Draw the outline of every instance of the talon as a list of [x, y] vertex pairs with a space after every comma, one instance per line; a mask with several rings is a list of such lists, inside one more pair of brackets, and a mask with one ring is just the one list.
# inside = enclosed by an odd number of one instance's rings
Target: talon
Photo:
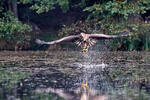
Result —
[[88, 52], [88, 49], [83, 49], [82, 52]]

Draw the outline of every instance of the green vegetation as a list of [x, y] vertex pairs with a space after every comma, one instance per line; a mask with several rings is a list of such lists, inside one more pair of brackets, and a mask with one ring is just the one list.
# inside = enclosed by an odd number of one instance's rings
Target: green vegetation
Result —
[[[146, 13], [146, 11], [150, 10], [150, 1], [148, 0], [123, 0], [121, 3], [121, 0], [104, 0], [96, 1], [91, 4], [90, 5], [91, 1], [89, 0], [81, 0], [84, 1], [79, 4], [85, 6], [81, 6], [83, 10], [89, 12], [87, 19], [89, 19], [87, 21], [83, 22], [78, 22], [74, 24], [70, 27], [67, 27], [63, 29], [63, 32], [68, 33], [67, 31], [73, 30], [73, 31], [77, 30], [77, 32], [81, 30], [85, 32], [93, 31], [98, 33], [100, 32], [108, 34], [118, 34], [123, 31], [126, 30], [131, 32], [132, 36], [131, 36], [127, 39], [122, 39], [114, 40], [112, 44], [111, 45], [111, 50], [150, 50], [150, 36], [149, 32], [150, 32], [149, 26], [150, 28], [150, 23], [148, 22], [148, 18], [144, 21], [142, 17], [140, 16], [145, 13]], [[91, 24], [91, 20], [93, 20], [92, 22]], [[76, 28], [76, 29], [74, 28], [75, 26]], [[80, 26], [80, 30], [79, 28]]]
[[33, 10], [34, 10], [39, 14], [45, 12], [49, 12], [47, 11], [52, 10], [56, 8], [55, 5], [59, 5], [61, 8], [63, 12], [67, 12], [69, 9], [69, 0], [20, 0], [20, 3], [27, 4], [31, 4], [30, 8]]
[[[123, 39], [125, 38], [114, 40], [110, 46], [110, 50], [150, 50], [150, 22], [149, 23], [150, 1], [148, 0], [77, 0], [79, 1], [73, 0], [10, 0], [4, 1], [6, 0], [1, 0], [0, 7], [0, 39], [5, 41], [9, 39], [9, 40], [13, 40], [17, 41], [15, 46], [18, 44], [25, 45], [20, 43], [25, 41], [26, 37], [34, 38], [33, 31], [31, 34], [27, 34], [32, 29], [28, 26], [31, 26], [33, 30], [31, 23], [33, 22], [37, 24], [41, 27], [47, 27], [47, 29], [51, 28], [50, 33], [54, 30], [58, 33], [57, 31], [64, 34], [63, 36], [71, 34], [79, 34], [80, 32], [95, 33], [99, 33], [99, 32], [107, 34], [118, 34], [123, 31], [130, 31], [131, 35], [128, 39]], [[68, 21], [68, 19], [74, 17], [73, 21]], [[59, 20], [66, 17], [67, 14], [69, 17], [60, 21]], [[60, 14], [60, 17], [54, 17], [54, 15]], [[66, 13], [61, 15], [60, 12]], [[26, 24], [21, 23], [22, 20]], [[76, 12], [76, 15], [71, 15]], [[42, 32], [41, 34], [45, 36]]]
[[[20, 33], [25, 33], [26, 30], [29, 30], [30, 32], [30, 27], [27, 25], [23, 24], [17, 19], [17, 15], [14, 15], [15, 11], [14, 12], [10, 11], [14, 8], [12, 6], [12, 9], [9, 7], [13, 5], [9, 4], [12, 2], [15, 2], [15, 0], [13, 1], [9, 0], [6, 2], [5, 0], [1, 0], [0, 5], [0, 39], [12, 39], [21, 38], [19, 37], [23, 34]], [[6, 5], [7, 2], [9, 5]]]
[[22, 37], [26, 30], [30, 30], [30, 27], [28, 25], [24, 24], [23, 24], [17, 19], [12, 16], [11, 12], [4, 12], [6, 13], [2, 13], [2, 16], [4, 17], [0, 18], [0, 34], [1, 32], [0, 37], [2, 39], [18, 39]]
[[10, 47], [11, 49], [13, 44], [15, 49], [15, 45], [18, 44], [16, 43], [22, 41], [25, 37], [25, 33], [31, 31], [31, 29], [28, 25], [24, 24], [20, 21], [19, 21], [17, 17], [18, 15], [16, 13], [16, 9], [14, 12], [15, 4], [12, 3], [16, 1], [14, 0], [15, 1], [10, 0], [6, 1], [5, 0], [1, 0], [0, 5], [0, 45], [1, 43], [0, 49], [7, 49], [8, 46], [6, 45], [10, 45], [9, 49]]

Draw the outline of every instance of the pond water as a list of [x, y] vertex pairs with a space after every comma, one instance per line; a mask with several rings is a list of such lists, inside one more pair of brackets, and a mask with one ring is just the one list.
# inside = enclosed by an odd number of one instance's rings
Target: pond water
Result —
[[90, 51], [86, 53], [82, 53], [79, 51], [26, 51], [18, 52], [4, 51], [0, 53], [0, 100], [150, 100], [150, 52], [107, 52], [109, 51], [102, 52], [94, 51]]

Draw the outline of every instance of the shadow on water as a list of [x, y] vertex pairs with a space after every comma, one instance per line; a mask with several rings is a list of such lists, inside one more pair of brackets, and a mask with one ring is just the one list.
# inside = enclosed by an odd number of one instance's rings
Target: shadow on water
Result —
[[[141, 53], [119, 52], [98, 52], [92, 51], [87, 53], [83, 53], [68, 51], [60, 52], [56, 51], [54, 52], [16, 52], [18, 53], [10, 52], [5, 52], [0, 54], [4, 57], [0, 57], [1, 67], [1, 72], [4, 72], [1, 74], [0, 89], [0, 99], [3, 100], [150, 100], [149, 92], [150, 88], [149, 86], [150, 64], [149, 53]], [[142, 55], [147, 55], [146, 57]]]

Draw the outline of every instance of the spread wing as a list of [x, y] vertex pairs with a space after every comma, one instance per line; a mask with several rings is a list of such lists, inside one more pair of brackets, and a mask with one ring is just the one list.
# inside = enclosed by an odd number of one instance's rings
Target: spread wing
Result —
[[112, 35], [98, 34], [89, 34], [90, 39], [91, 38], [100, 39], [111, 39], [118, 38], [122, 37], [129, 36], [129, 32], [125, 31], [125, 32], [120, 33], [122, 34], [116, 35]]
[[81, 35], [71, 35], [73, 36], [68, 36], [54, 41], [48, 42], [43, 41], [39, 39], [36, 39], [35, 43], [36, 42], [38, 44], [50, 44], [48, 45], [55, 44], [65, 42], [71, 42], [81, 37], [79, 36]]

